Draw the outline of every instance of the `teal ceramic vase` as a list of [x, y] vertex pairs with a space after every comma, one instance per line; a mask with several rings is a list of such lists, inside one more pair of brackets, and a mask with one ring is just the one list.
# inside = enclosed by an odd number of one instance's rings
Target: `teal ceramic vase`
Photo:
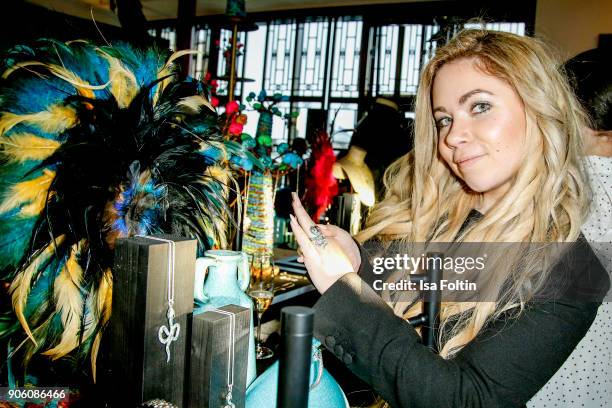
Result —
[[[312, 360], [310, 370], [310, 388], [308, 402], [308, 408], [349, 408], [348, 402], [341, 388], [332, 376], [324, 368], [318, 340], [314, 339], [312, 349]], [[278, 361], [276, 361], [248, 387], [246, 397], [246, 408], [276, 408], [276, 398], [278, 391]]]
[[196, 307], [193, 314], [197, 314], [231, 304], [251, 309], [247, 374], [247, 386], [253, 382], [256, 376], [256, 366], [253, 317], [253, 304], [251, 299], [245, 292], [249, 286], [250, 276], [250, 266], [247, 254], [243, 252], [224, 250], [210, 250], [205, 252], [205, 256], [197, 259], [194, 290], [194, 296]]

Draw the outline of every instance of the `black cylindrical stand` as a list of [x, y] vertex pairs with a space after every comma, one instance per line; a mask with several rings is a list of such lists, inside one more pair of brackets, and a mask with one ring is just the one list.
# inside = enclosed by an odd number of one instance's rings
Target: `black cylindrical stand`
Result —
[[298, 306], [291, 306], [281, 309], [281, 335], [279, 365], [277, 408], [307, 408], [309, 387], [314, 311], [309, 308]]
[[[438, 333], [439, 333], [441, 296], [440, 282], [442, 278], [443, 270], [442, 266], [444, 259], [443, 253], [431, 252], [427, 254], [428, 267], [427, 272], [428, 281], [436, 285], [436, 289], [427, 292], [424, 298], [423, 309], [427, 322], [421, 327], [422, 342], [431, 348], [436, 352], [438, 352], [436, 345]], [[430, 259], [434, 262], [429, 263]]]
[[410, 274], [410, 281], [417, 284], [426, 283], [435, 288], [427, 290], [423, 296], [422, 313], [407, 320], [412, 326], [421, 327], [421, 333], [422, 343], [430, 348], [435, 352], [438, 352], [437, 345], [437, 338], [439, 334], [441, 302], [442, 298], [440, 286], [443, 274], [443, 268], [444, 254], [437, 252], [427, 252], [427, 269], [424, 274]]

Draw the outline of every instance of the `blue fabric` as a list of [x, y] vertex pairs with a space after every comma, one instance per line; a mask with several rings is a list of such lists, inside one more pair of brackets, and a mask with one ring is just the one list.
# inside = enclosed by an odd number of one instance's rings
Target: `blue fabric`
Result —
[[[278, 360], [256, 379], [248, 388], [246, 394], [246, 408], [276, 408], [276, 401], [278, 381]], [[308, 408], [349, 408], [348, 402], [341, 388], [332, 376], [324, 368], [320, 383], [310, 390], [308, 402]], [[322, 362], [313, 358], [310, 370], [310, 382], [311, 386], [315, 382], [319, 366]], [[319, 341], [313, 339], [312, 353], [315, 354], [320, 345]]]

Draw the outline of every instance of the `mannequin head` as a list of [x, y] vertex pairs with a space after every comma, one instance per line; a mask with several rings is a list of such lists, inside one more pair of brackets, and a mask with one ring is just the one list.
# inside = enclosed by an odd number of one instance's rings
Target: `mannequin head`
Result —
[[588, 128], [583, 132], [584, 140], [584, 151], [585, 155], [612, 157], [612, 50], [592, 49], [579, 54], [566, 62], [564, 66], [577, 97], [589, 116]]

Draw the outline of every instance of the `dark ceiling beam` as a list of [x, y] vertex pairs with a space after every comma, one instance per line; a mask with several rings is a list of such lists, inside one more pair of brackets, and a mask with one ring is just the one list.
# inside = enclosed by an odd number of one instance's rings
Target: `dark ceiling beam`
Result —
[[[294, 9], [248, 13], [247, 22], [258, 22], [274, 20], [291, 20], [295, 18], [335, 17], [346, 16], [365, 16], [373, 25], [398, 24], [422, 24], [444, 16], [451, 16], [466, 19], [478, 17], [493, 21], [522, 21], [526, 22], [527, 33], [533, 33], [535, 24], [536, 0], [515, 0], [511, 2], [492, 2], [488, 0], [444, 0], [440, 1], [431, 1], [369, 5], [347, 6], [338, 6], [318, 8]], [[225, 20], [225, 15], [207, 15], [196, 17], [196, 22], [215, 24], [222, 24]], [[152, 26], [174, 26], [177, 21], [172, 19], [150, 21]]]
[[[176, 26], [176, 46], [177, 50], [184, 50], [191, 49], [192, 45], [192, 37], [193, 25], [195, 24], [196, 10], [196, 0], [178, 0], [178, 8]], [[180, 61], [182, 72], [185, 76], [189, 73], [190, 64], [192, 59], [190, 55], [180, 58]]]

